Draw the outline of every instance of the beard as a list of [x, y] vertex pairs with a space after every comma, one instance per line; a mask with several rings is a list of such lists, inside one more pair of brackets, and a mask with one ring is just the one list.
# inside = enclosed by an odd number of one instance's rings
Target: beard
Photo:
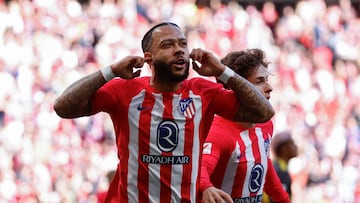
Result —
[[180, 82], [186, 79], [189, 75], [189, 64], [187, 61], [186, 65], [186, 69], [185, 72], [181, 75], [175, 74], [172, 72], [171, 67], [172, 63], [167, 63], [159, 60], [154, 62], [154, 66], [155, 72], [156, 77], [162, 81], [173, 82]]

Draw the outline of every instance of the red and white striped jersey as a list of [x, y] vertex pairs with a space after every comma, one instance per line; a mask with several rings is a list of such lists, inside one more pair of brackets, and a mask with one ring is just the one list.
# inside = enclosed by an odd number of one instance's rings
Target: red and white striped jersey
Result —
[[[252, 128], [245, 129], [238, 123], [227, 120], [216, 115], [204, 145], [203, 151], [200, 190], [203, 191], [210, 186], [214, 186], [221, 189], [231, 195], [235, 202], [261, 202], [264, 188], [265, 178], [267, 175], [268, 167], [271, 167], [271, 161], [269, 156], [270, 142], [273, 131], [273, 124], [271, 120], [262, 124], [257, 124]], [[288, 196], [282, 188], [280, 180], [276, 175], [273, 170], [269, 170], [274, 173], [269, 177], [275, 181], [268, 183], [276, 186], [282, 196], [276, 199], [286, 199], [288, 202]]]
[[201, 150], [215, 113], [231, 119], [240, 105], [233, 92], [223, 89], [221, 85], [201, 78], [193, 78], [182, 82], [181, 87], [178, 91], [162, 93], [150, 86], [150, 77], [144, 77], [131, 80], [125, 80], [117, 78], [110, 81], [97, 91], [92, 101], [93, 113], [104, 111], [110, 114], [115, 130], [119, 161], [117, 172], [110, 186], [106, 202], [161, 202], [165, 203], [174, 202], [195, 202], [199, 200], [196, 194], [199, 187], [199, 178], [201, 155]]

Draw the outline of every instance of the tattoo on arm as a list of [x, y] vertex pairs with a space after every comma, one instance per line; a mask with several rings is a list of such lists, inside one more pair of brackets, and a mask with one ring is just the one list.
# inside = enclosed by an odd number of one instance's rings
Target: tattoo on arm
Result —
[[87, 116], [91, 114], [91, 101], [90, 103], [91, 98], [98, 89], [106, 83], [100, 71], [98, 71], [85, 77], [75, 82], [66, 89], [56, 100], [54, 106], [55, 111], [60, 117], [67, 118], [74, 118], [83, 116]]
[[258, 123], [256, 122], [265, 122], [271, 118], [274, 115], [274, 111], [271, 105], [264, 95], [251, 83], [247, 80], [240, 76], [236, 74], [228, 80], [227, 86], [233, 90], [239, 99], [241, 103], [240, 107], [234, 119], [237, 121]]

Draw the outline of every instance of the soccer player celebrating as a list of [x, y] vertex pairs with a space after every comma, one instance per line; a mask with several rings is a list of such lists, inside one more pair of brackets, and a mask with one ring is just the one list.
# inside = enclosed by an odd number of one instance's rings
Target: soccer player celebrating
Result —
[[[202, 146], [215, 114], [221, 115], [228, 119], [250, 122], [265, 122], [273, 116], [274, 110], [266, 98], [248, 81], [223, 65], [212, 53], [201, 49], [194, 49], [189, 53], [185, 35], [176, 24], [165, 22], [154, 26], [143, 36], [142, 47], [145, 57], [135, 56], [128, 56], [113, 64], [84, 77], [70, 85], [55, 101], [54, 108], [57, 114], [64, 118], [74, 118], [93, 115], [101, 111], [109, 114], [114, 126], [119, 162], [118, 166], [107, 193], [106, 202], [161, 202], [195, 202], [199, 200], [197, 193], [199, 186], [199, 177]], [[192, 68], [203, 76], [214, 76], [229, 86], [232, 90], [226, 90], [220, 85], [203, 78], [196, 78], [188, 79], [190, 59], [199, 62], [199, 66], [193, 61]], [[147, 63], [152, 71], [151, 77], [139, 77], [143, 63]]]
[[[290, 201], [288, 195], [282, 186], [280, 180], [275, 171], [269, 155], [271, 137], [273, 133], [273, 124], [271, 120], [263, 123], [245, 122], [236, 122], [217, 116], [216, 115], [213, 122], [207, 138], [204, 144], [201, 171], [200, 191], [202, 192], [203, 202], [222, 202], [226, 200], [229, 202], [261, 202], [263, 191], [270, 195], [274, 201], [287, 203]], [[229, 67], [255, 85], [264, 96], [269, 99], [272, 88], [268, 82], [269, 73], [267, 69], [268, 64], [265, 60], [265, 53], [259, 49], [251, 49], [244, 51], [236, 51], [230, 53], [220, 61]], [[228, 85], [224, 84], [225, 88]]]

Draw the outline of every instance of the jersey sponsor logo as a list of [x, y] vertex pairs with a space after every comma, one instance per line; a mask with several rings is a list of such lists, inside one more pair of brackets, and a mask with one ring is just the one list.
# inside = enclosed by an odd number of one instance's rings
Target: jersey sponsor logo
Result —
[[256, 193], [260, 190], [262, 183], [264, 173], [264, 169], [262, 165], [258, 163], [254, 165], [252, 169], [251, 169], [249, 182], [248, 187], [250, 192], [252, 193]]
[[179, 101], [179, 109], [182, 115], [188, 118], [192, 118], [195, 114], [196, 111], [194, 103], [192, 98], [184, 98]]
[[250, 197], [238, 198], [233, 198], [234, 203], [260, 203], [262, 200], [262, 195], [259, 195]]
[[203, 154], [211, 154], [212, 143], [204, 143], [203, 146]]
[[157, 131], [157, 145], [159, 149], [163, 152], [170, 152], [174, 150], [177, 146], [178, 145], [179, 129], [177, 125], [174, 121], [168, 120], [164, 120], [166, 121], [162, 121], [158, 126]]
[[137, 110], [141, 111], [146, 110], [152, 109], [152, 107], [150, 106], [141, 106], [140, 103], [137, 107]]
[[172, 165], [179, 164], [188, 164], [190, 161], [190, 157], [188, 156], [165, 156], [155, 155], [143, 154], [141, 158], [143, 163], [160, 164], [174, 164]]

